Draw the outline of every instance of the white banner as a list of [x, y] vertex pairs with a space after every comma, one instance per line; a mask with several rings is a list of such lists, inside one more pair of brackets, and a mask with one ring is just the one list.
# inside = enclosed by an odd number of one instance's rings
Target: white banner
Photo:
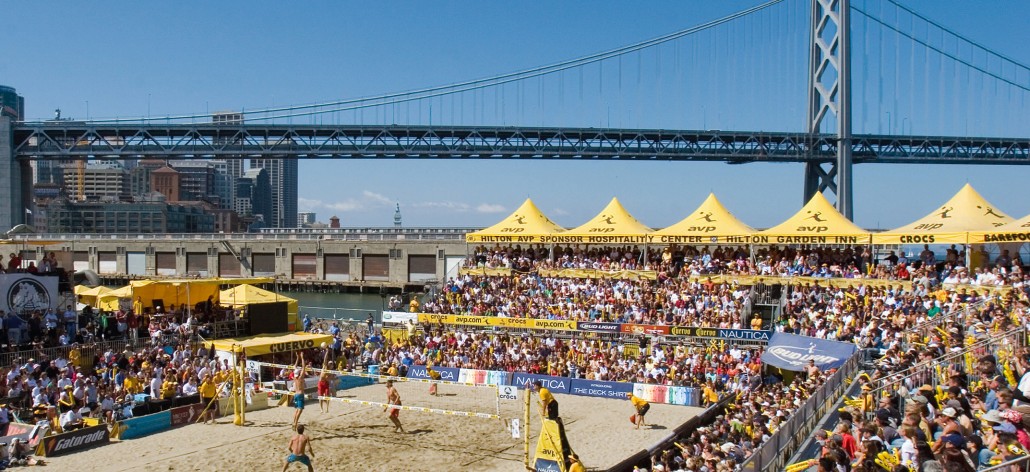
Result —
[[413, 324], [417, 322], [417, 313], [413, 313], [393, 311], [384, 311], [382, 315], [382, 320], [383, 324], [403, 324], [410, 320]]
[[26, 273], [15, 273], [13, 274], [0, 274], [0, 308], [9, 313], [16, 313], [23, 316], [29, 315], [36, 310], [44, 312], [50, 309], [58, 310], [58, 277], [54, 276], [41, 277]]

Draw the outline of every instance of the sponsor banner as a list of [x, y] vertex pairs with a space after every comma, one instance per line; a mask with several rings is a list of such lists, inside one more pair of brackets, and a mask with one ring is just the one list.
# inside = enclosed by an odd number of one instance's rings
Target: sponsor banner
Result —
[[15, 438], [28, 443], [31, 447], [35, 447], [39, 443], [38, 430], [38, 426], [33, 424], [11, 422], [8, 426], [7, 435], [0, 438], [0, 443], [11, 444]]
[[576, 321], [500, 317], [496, 316], [448, 315], [419, 313], [414, 315], [419, 323], [426, 324], [458, 325], [488, 327], [521, 328], [559, 330], [571, 331], [576, 329]]
[[692, 387], [669, 386], [652, 384], [642, 384], [638, 383], [633, 385], [633, 392], [635, 396], [642, 398], [649, 402], [658, 403], [687, 406], [700, 406], [700, 390]]
[[473, 383], [480, 385], [510, 385], [509, 376], [507, 372], [472, 369], [460, 369], [458, 382]]
[[382, 322], [385, 324], [398, 324], [405, 323], [409, 321], [416, 322], [418, 318], [418, 314], [416, 313], [389, 311], [382, 311]]
[[841, 367], [857, 350], [856, 344], [825, 340], [804, 336], [782, 333], [775, 333], [771, 338], [768, 346], [762, 357], [762, 362], [778, 368], [793, 371], [802, 371], [809, 361], [814, 360], [816, 366], [823, 370]]
[[768, 341], [772, 333], [771, 331], [761, 330], [731, 329], [727, 329], [719, 328], [717, 337], [721, 339], [752, 340], [757, 340]]
[[665, 335], [670, 334], [670, 326], [653, 325], [633, 324], [621, 324], [620, 330], [622, 333], [637, 334], [660, 335]]
[[8, 313], [15, 313], [23, 316], [27, 316], [37, 310], [44, 312], [50, 309], [56, 309], [58, 300], [58, 278], [54, 276], [38, 276], [27, 273], [16, 273], [12, 274], [0, 274], [0, 309]]
[[534, 465], [536, 472], [561, 472], [565, 471], [565, 459], [562, 452], [561, 432], [556, 421], [547, 419], [542, 419], [542, 429], [539, 437], [535, 455]]
[[[460, 373], [461, 369], [457, 368], [441, 367], [435, 366], [431, 369], [440, 374], [439, 380], [454, 382], [459, 382]], [[408, 368], [407, 378], [424, 379], [432, 379], [427, 370], [426, 366], [414, 365]]]
[[632, 393], [634, 388], [633, 383], [596, 381], [583, 379], [571, 379], [570, 393], [576, 395], [589, 396], [607, 398], [618, 398], [625, 399], [627, 393]]
[[577, 329], [581, 331], [585, 331], [609, 333], [618, 333], [621, 329], [621, 323], [593, 322], [577, 322]]
[[198, 403], [189, 405], [177, 407], [170, 410], [170, 426], [173, 428], [193, 423], [198, 419], [205, 406]]
[[106, 425], [95, 426], [47, 437], [42, 440], [43, 448], [43, 455], [47, 457], [53, 457], [67, 454], [73, 452], [108, 443], [109, 441], [109, 433]]
[[125, 428], [119, 437], [124, 440], [137, 438], [169, 429], [171, 426], [171, 412], [167, 410], [161, 412], [128, 419], [121, 422], [121, 425]]
[[637, 383], [633, 385], [633, 393], [634, 395], [652, 403], [660, 403], [665, 404], [669, 403], [669, 387], [664, 385], [654, 384], [643, 384]]
[[564, 377], [555, 377], [551, 376], [522, 373], [516, 372], [513, 375], [511, 384], [522, 388], [526, 388], [536, 380], [540, 380], [543, 386], [553, 393], [559, 393], [566, 394], [570, 393], [570, 387], [572, 379]]
[[577, 322], [569, 320], [555, 320], [537, 319], [533, 321], [532, 327], [536, 329], [543, 329], [567, 331], [573, 331], [577, 329]]
[[675, 336], [700, 337], [707, 338], [745, 340], [755, 340], [768, 341], [772, 334], [772, 331], [762, 330], [732, 329], [717, 328], [697, 327], [671, 326], [669, 330], [668, 334]]

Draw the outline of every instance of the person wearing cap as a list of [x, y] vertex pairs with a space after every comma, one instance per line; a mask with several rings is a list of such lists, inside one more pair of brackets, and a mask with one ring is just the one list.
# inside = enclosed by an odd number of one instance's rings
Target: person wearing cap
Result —
[[535, 380], [532, 385], [534, 390], [538, 393], [539, 398], [541, 415], [542, 415], [549, 419], [554, 420], [559, 417], [558, 410], [558, 403], [547, 387], [543, 387], [541, 380]]
[[957, 412], [953, 407], [945, 407], [941, 413], [935, 420], [940, 428], [940, 433], [934, 436], [936, 441], [932, 447], [932, 451], [936, 454], [940, 453], [944, 449], [945, 442], [938, 439], [951, 435], [956, 435], [961, 437], [962, 433], [960, 425], [956, 422]]
[[574, 453], [567, 455], [568, 461], [567, 472], [585, 472], [585, 469], [583, 465], [580, 461], [578, 455]]
[[645, 400], [630, 393], [627, 393], [626, 396], [634, 407], [636, 412], [635, 417], [635, 429], [640, 429], [641, 426], [646, 424], [645, 421], [645, 416], [650, 407], [649, 403]]

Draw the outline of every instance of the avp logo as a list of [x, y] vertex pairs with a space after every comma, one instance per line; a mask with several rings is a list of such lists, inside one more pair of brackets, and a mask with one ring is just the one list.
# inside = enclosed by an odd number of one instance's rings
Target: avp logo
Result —
[[828, 231], [828, 226], [799, 226], [796, 231], [807, 232], [814, 232], [816, 233]]
[[687, 231], [692, 232], [710, 232], [715, 230], [717, 228], [714, 226], [691, 226], [687, 228]]

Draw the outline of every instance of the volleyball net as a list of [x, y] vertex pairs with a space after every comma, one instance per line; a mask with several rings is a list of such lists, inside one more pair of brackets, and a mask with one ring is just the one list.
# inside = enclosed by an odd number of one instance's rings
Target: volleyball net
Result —
[[[392, 408], [400, 410], [443, 415], [489, 419], [503, 419], [501, 408], [499, 385], [487, 383], [406, 377], [311, 367], [306, 370], [317, 376], [326, 373], [336, 376], [335, 382], [340, 385], [339, 378], [362, 378], [370, 380], [368, 384], [360, 385], [349, 383], [340, 389], [332, 388], [330, 392], [351, 392], [355, 397], [369, 394], [360, 387], [392, 380], [397, 384], [420, 384], [430, 386], [432, 391], [438, 392], [441, 386], [458, 387], [457, 393], [448, 388], [446, 393], [429, 394], [404, 388], [401, 393], [411, 405], [393, 405], [389, 403], [359, 398], [314, 395], [319, 400], [327, 400], [338, 403], [370, 407]], [[283, 395], [293, 395], [287, 384], [280, 388], [275, 388], [276, 382], [262, 377], [267, 377], [267, 371], [293, 370], [298, 366], [254, 361], [247, 361], [248, 371], [257, 373], [257, 385], [267, 385], [271, 382], [272, 388], [262, 387], [265, 392]], [[469, 406], [481, 406], [480, 411], [469, 411]], [[306, 385], [310, 384], [310, 376], [306, 381]]]

